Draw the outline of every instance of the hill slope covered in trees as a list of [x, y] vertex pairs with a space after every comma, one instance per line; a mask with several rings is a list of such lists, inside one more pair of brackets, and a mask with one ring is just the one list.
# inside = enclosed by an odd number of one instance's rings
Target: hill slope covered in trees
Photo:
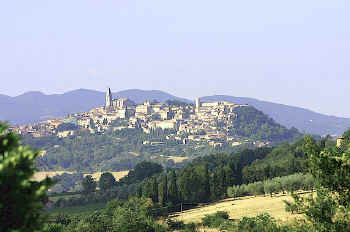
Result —
[[[244, 148], [256, 146], [253, 144], [258, 141], [268, 142], [273, 145], [286, 141], [290, 142], [302, 136], [296, 129], [288, 129], [276, 123], [266, 115], [252, 107], [240, 107], [235, 109], [237, 117], [232, 119], [232, 124], [227, 133], [242, 145], [236, 147], [232, 147], [231, 142], [224, 142], [222, 147], [212, 147], [206, 142], [190, 142], [183, 144], [181, 140], [167, 139], [167, 135], [175, 132], [160, 129], [154, 130], [150, 134], [144, 133], [142, 129], [126, 129], [114, 131], [112, 130], [107, 131], [102, 134], [90, 134], [80, 130], [76, 135], [65, 138], [59, 138], [54, 136], [37, 138], [30, 136], [25, 136], [23, 139], [24, 144], [30, 145], [34, 148], [40, 148], [46, 151], [43, 157], [38, 158], [38, 168], [43, 171], [54, 170], [84, 171], [88, 172], [95, 171], [120, 171], [132, 169], [136, 163], [145, 160], [152, 160], [160, 163], [167, 167], [175, 167], [182, 164], [175, 163], [170, 157], [185, 157], [191, 159], [209, 154], [216, 151], [226, 152], [230, 152]], [[158, 144], [154, 144], [144, 143], [144, 141], [163, 142]], [[221, 125], [217, 125], [219, 131]]]

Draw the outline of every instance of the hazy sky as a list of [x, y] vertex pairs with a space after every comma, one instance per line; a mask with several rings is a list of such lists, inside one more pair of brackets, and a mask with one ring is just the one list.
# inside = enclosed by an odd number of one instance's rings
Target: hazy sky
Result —
[[0, 2], [0, 93], [14, 96], [29, 91], [38, 90], [47, 94], [63, 92], [79, 88], [103, 90], [108, 86], [114, 91], [132, 88], [163, 90], [181, 97], [193, 98], [197, 96], [220, 94], [247, 97], [304, 107], [323, 113], [350, 117], [349, 99], [350, 75], [350, 1], [324, 0], [262, 0], [229, 0], [225, 1], [187, 0], [138, 0], [94, 0], [24, 1], [13, 0]]

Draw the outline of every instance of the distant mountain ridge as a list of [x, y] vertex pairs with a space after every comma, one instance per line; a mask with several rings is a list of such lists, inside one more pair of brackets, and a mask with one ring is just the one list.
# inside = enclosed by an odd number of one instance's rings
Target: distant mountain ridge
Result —
[[[83, 89], [79, 89], [60, 94], [47, 95], [40, 92], [28, 92], [15, 97], [0, 94], [0, 121], [8, 121], [12, 124], [23, 124], [41, 121], [53, 117], [61, 117], [71, 113], [88, 111], [93, 108], [104, 105], [105, 97], [105, 93], [99, 91]], [[223, 95], [201, 97], [201, 101], [227, 101], [240, 104], [248, 104], [267, 114], [277, 122], [289, 128], [293, 126], [303, 132], [322, 135], [329, 134], [341, 134], [350, 127], [350, 118], [344, 118], [324, 115], [303, 108], [268, 102], [250, 98], [246, 98]], [[162, 102], [169, 100], [177, 100], [192, 103], [193, 101], [175, 96], [159, 90], [148, 90], [131, 89], [113, 93], [113, 98], [128, 98], [140, 104], [146, 100], [156, 100]]]
[[257, 100], [252, 98], [236, 97], [224, 95], [215, 95], [213, 96], [208, 96], [200, 98], [203, 101], [226, 101], [233, 102], [239, 104], [248, 104], [263, 112], [268, 115], [272, 118], [277, 122], [289, 128], [294, 127], [303, 132], [307, 133], [323, 135], [332, 134], [336, 134], [340, 135], [346, 130], [350, 128], [350, 118], [344, 118], [326, 115], [314, 112], [310, 110], [298, 107], [264, 101]]
[[[0, 121], [8, 121], [12, 124], [20, 125], [23, 124], [36, 122], [54, 117], [61, 117], [71, 113], [82, 112], [88, 111], [96, 107], [103, 106], [105, 103], [105, 93], [99, 91], [83, 89], [79, 89], [60, 94], [47, 95], [37, 91], [31, 91], [15, 97], [12, 97], [4, 95], [0, 95]], [[162, 91], [156, 90], [145, 90], [131, 89], [129, 90], [112, 93], [114, 98], [128, 98], [137, 103], [141, 103], [147, 100], [157, 100], [163, 102], [167, 100], [176, 100], [190, 102], [189, 100], [171, 95]]]

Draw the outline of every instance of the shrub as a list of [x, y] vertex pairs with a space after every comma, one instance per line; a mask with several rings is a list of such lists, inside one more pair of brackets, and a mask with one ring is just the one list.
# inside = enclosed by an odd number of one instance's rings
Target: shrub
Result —
[[183, 221], [176, 221], [169, 218], [167, 221], [168, 228], [172, 230], [177, 230], [184, 229], [185, 227], [185, 225]]
[[224, 211], [219, 211], [214, 214], [210, 215], [206, 215], [203, 219], [202, 217], [202, 222], [203, 226], [211, 227], [212, 228], [216, 228], [218, 227], [226, 221], [229, 217], [228, 213]]
[[238, 224], [238, 231], [260, 232], [262, 232], [279, 231], [276, 223], [274, 219], [268, 214], [262, 214], [258, 216], [251, 218], [245, 217], [240, 220]]

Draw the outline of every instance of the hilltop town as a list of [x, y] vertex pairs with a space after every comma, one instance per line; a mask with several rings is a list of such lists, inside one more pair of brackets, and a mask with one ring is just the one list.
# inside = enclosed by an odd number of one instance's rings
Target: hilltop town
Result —
[[[232, 119], [237, 116], [233, 109], [240, 107], [246, 107], [247, 105], [236, 104], [224, 101], [212, 102], [202, 102], [197, 98], [194, 105], [175, 101], [168, 101], [167, 103], [153, 102], [146, 101], [142, 104], [138, 104], [126, 98], [114, 99], [109, 88], [106, 93], [105, 105], [86, 112], [71, 114], [64, 118], [55, 118], [33, 124], [13, 127], [9, 129], [20, 134], [30, 134], [34, 137], [40, 137], [54, 135], [61, 137], [73, 136], [77, 130], [86, 130], [92, 133], [102, 133], [107, 130], [121, 130], [127, 128], [141, 128], [145, 133], [149, 133], [153, 130], [159, 129], [172, 131], [166, 139], [174, 139], [185, 144], [190, 141], [197, 142], [207, 142], [214, 147], [221, 146], [225, 143], [230, 143], [234, 146], [240, 145], [235, 136], [231, 136], [229, 132], [232, 125]], [[145, 145], [153, 141], [144, 141]]]

